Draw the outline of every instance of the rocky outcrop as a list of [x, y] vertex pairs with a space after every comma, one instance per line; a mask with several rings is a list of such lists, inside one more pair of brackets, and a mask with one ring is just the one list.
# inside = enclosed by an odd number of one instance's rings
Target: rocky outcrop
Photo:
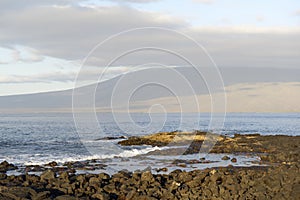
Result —
[[[17, 176], [8, 176], [6, 172], [17, 167], [6, 162], [0, 163], [0, 200], [51, 199], [62, 200], [85, 199], [122, 199], [126, 200], [145, 199], [239, 199], [286, 199], [293, 200], [300, 199], [300, 161], [299, 152], [300, 136], [263, 136], [257, 135], [236, 135], [232, 138], [221, 137], [211, 151], [215, 153], [246, 154], [259, 155], [264, 166], [254, 167], [235, 167], [231, 166], [201, 170], [196, 170], [189, 172], [178, 170], [173, 171], [168, 174], [153, 174], [148, 170], [132, 172], [126, 171], [121, 171], [111, 176], [105, 173], [75, 175], [76, 169], [85, 168], [90, 162], [70, 162], [61, 167], [54, 162], [49, 163], [47, 168], [36, 166], [29, 166], [25, 169], [44, 169], [43, 173], [39, 176], [26, 174]], [[183, 153], [191, 153], [199, 151], [199, 145], [203, 140], [203, 133], [199, 132], [195, 140], [191, 141], [191, 135], [187, 133], [175, 132], [166, 134], [161, 133], [151, 136], [125, 140], [119, 143], [123, 145], [142, 144], [147, 141], [149, 145], [168, 144], [177, 136], [177, 144], [187, 141], [191, 142], [189, 148]], [[192, 163], [206, 163], [205, 158], [190, 160], [175, 160], [173, 164], [184, 165]], [[229, 160], [233, 163], [238, 161], [232, 156], [224, 156], [222, 160]], [[155, 171], [167, 172], [168, 168], [160, 168]], [[100, 164], [100, 168], [105, 166]]]
[[84, 175], [76, 175], [65, 172], [56, 177], [55, 173], [50, 170], [45, 171], [40, 177], [34, 175], [8, 176], [0, 180], [0, 199], [6, 200], [15, 199], [35, 199], [39, 200], [46, 199], [66, 200], [81, 199], [279, 199], [299, 199], [300, 195], [300, 176], [299, 164], [287, 165], [281, 165], [274, 167], [264, 167], [236, 168], [232, 167], [201, 170], [197, 170], [189, 172], [178, 170], [173, 171], [168, 174], [153, 174], [149, 171], [139, 172], [133, 172], [121, 171], [111, 176], [104, 173], [93, 175], [88, 174]]
[[[156, 146], [177, 145], [181, 145], [188, 144], [192, 142], [196, 142], [201, 143], [206, 139], [209, 139], [207, 132], [198, 131], [192, 132], [187, 132], [176, 131], [172, 132], [164, 132], [143, 136], [139, 137], [133, 136], [135, 137], [130, 137], [126, 140], [124, 140], [117, 143], [124, 146], [137, 145], [146, 145]], [[220, 141], [224, 139], [224, 136], [221, 136], [217, 134], [210, 133], [209, 136], [215, 140]]]
[[[211, 153], [246, 154], [251, 154], [260, 156], [261, 160], [265, 162], [278, 163], [298, 163], [300, 158], [299, 153], [300, 136], [288, 136], [284, 135], [270, 136], [265, 136], [258, 134], [250, 134], [246, 135], [236, 134], [232, 137], [219, 136], [215, 134], [209, 134], [216, 142], [210, 152]], [[131, 137], [126, 140], [120, 141], [119, 144], [124, 146], [133, 145], [145, 145], [160, 146], [184, 144], [189, 145], [182, 153], [180, 149], [172, 149], [172, 151], [183, 154], [193, 154], [199, 152], [207, 133], [198, 131], [194, 132], [179, 132], [166, 133], [160, 133], [139, 137]], [[172, 154], [171, 150], [166, 150], [166, 154]], [[232, 162], [236, 162], [236, 158], [231, 158]], [[164, 151], [160, 151], [159, 154], [164, 154]], [[229, 159], [225, 157], [222, 159], [226, 160]]]

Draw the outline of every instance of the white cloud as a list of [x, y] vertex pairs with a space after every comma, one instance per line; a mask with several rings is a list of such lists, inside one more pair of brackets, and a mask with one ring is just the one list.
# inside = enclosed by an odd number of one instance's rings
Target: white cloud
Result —
[[208, 4], [212, 4], [216, 1], [212, 0], [191, 0], [196, 3]]
[[[300, 66], [299, 55], [300, 41], [297, 39], [300, 32], [300, 28], [276, 27], [269, 28], [250, 26], [224, 27], [201, 27], [191, 28], [185, 21], [158, 13], [143, 12], [127, 7], [113, 6], [115, 7], [99, 7], [94, 9], [90, 8], [66, 7], [62, 8], [52, 7], [31, 8], [22, 11], [5, 13], [0, 19], [0, 25], [3, 29], [0, 33], [0, 40], [1, 44], [8, 46], [12, 44], [17, 44], [35, 49], [42, 55], [50, 56], [70, 60], [78, 60], [83, 59], [94, 46], [108, 37], [112, 35], [131, 28], [150, 26], [168, 28], [184, 32], [192, 37], [204, 45], [218, 62], [219, 66], [263, 66], [267, 67]], [[196, 56], [193, 48], [186, 43], [164, 33], [160, 34], [150, 34], [145, 32], [144, 34], [138, 34], [127, 38], [128, 42], [122, 41], [117, 41], [109, 48], [104, 52], [94, 58], [95, 62], [98, 66], [105, 65], [105, 59], [114, 55], [117, 49], [122, 47], [124, 49], [132, 42], [149, 42], [153, 41], [157, 44], [163, 44], [167, 46], [172, 46], [176, 45], [178, 48], [189, 49], [191, 56]], [[154, 58], [159, 62], [168, 63], [171, 61], [166, 56], [149, 53], [146, 58], [142, 56], [134, 59], [123, 59], [121, 64], [126, 65], [131, 65], [140, 64], [145, 61], [150, 61]], [[175, 65], [180, 63], [169, 63]]]
[[260, 15], [258, 15], [257, 17], [256, 15], [256, 20], [257, 22], [261, 22], [265, 20], [264, 16]]
[[0, 60], [0, 64], [7, 64], [13, 62], [14, 62], [14, 50], [6, 48], [0, 47], [0, 53], [1, 55]]
[[1, 75], [0, 78], [0, 84], [4, 84], [19, 83], [23, 84], [24, 83], [41, 83], [60, 82], [67, 82], [74, 81], [76, 73], [63, 73], [58, 71], [56, 72], [44, 74], [39, 74], [30, 76], [12, 75]]
[[0, 47], [0, 53], [2, 56], [2, 58], [0, 60], [0, 64], [7, 64], [19, 62], [39, 62], [43, 60], [44, 58], [43, 56], [39, 54], [39, 52], [35, 49], [29, 47], [19, 46], [15, 46], [11, 48], [8, 48]]
[[[82, 60], [94, 46], [108, 37], [121, 31], [133, 28], [148, 26], [168, 28], [183, 32], [192, 37], [205, 47], [219, 66], [242, 67], [300, 67], [299, 56], [300, 43], [299, 38], [300, 28], [276, 27], [267, 28], [251, 26], [223, 27], [191, 27], [183, 20], [165, 14], [140, 11], [123, 6], [87, 8], [72, 6], [67, 7], [63, 6], [50, 7], [44, 6], [29, 6], [24, 9], [1, 13], [0, 24], [1, 28], [0, 37], [0, 43], [4, 46], [12, 48], [17, 44], [22, 50], [16, 48], [14, 60], [23, 61], [40, 61], [45, 55], [66, 60]], [[106, 58], [114, 56], [121, 49], [126, 49], [132, 42], [148, 44], [153, 41], [158, 45], [175, 46], [179, 49], [184, 49], [189, 51], [192, 57], [199, 57], [194, 48], [187, 43], [165, 33], [155, 34], [139, 32], [121, 41], [115, 41], [114, 45], [107, 48], [105, 52], [101, 52], [90, 59], [90, 63], [101, 67], [106, 64]], [[125, 58], [115, 65], [132, 66], [154, 61], [174, 65], [183, 64], [163, 54], [159, 54], [153, 51], [149, 51], [139, 56]], [[45, 73], [39, 73], [39, 75], [26, 77], [20, 76], [14, 76], [2, 77], [2, 83], [27, 81], [70, 81], [74, 74], [64, 71], [57, 74]], [[2, 59], [0, 62], [11, 62], [11, 59], [7, 60]], [[111, 71], [112, 76], [122, 71], [115, 72]], [[91, 77], [93, 73], [87, 73], [86, 77]]]
[[267, 34], [274, 35], [283, 34], [281, 35], [287, 34], [285, 35], [291, 34], [291, 35], [300, 33], [300, 27], [283, 27], [285, 26], [279, 27], [281, 26], [273, 27], [262, 27], [247, 25], [242, 25], [240, 26], [221, 26], [193, 27], [192, 30], [196, 32], [203, 33], [217, 33], [222, 34], [220, 33], [233, 34]]
[[17, 62], [38, 62], [43, 60], [44, 58], [43, 56], [39, 54], [39, 52], [35, 49], [27, 47], [20, 46], [16, 46], [14, 50], [14, 60]]
[[300, 9], [295, 11], [292, 13], [294, 16], [300, 16]]
[[0, 10], [3, 12], [10, 11], [8, 12], [16, 11], [24, 9], [29, 9], [34, 7], [47, 6], [56, 5], [60, 6], [71, 5], [75, 5], [75, 3], [82, 1], [80, 0], [39, 0], [41, 1], [33, 0], [17, 0], [19, 1], [13, 0], [1, 0], [0, 3]]
[[119, 7], [98, 7], [97, 9], [66, 7], [68, 8], [47, 7], [26, 9], [26, 10], [15, 12], [10, 12], [2, 15], [0, 19], [0, 25], [3, 29], [0, 33], [0, 42], [5, 45], [18, 44], [31, 47], [39, 50], [42, 54], [50, 56], [68, 59], [79, 59], [84, 57], [93, 46], [102, 41], [107, 37], [118, 32], [132, 28], [147, 26], [155, 26], [175, 28], [186, 26], [185, 21], [174, 20], [163, 15], [138, 11], [127, 7]]
[[121, 3], [127, 2], [130, 3], [147, 3], [160, 1], [162, 0], [109, 0], [109, 1]]

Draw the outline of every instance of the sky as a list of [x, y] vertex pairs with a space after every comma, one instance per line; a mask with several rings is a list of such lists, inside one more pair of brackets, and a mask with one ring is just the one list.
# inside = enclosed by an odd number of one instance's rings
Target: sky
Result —
[[[166, 28], [184, 33], [198, 42], [206, 49], [220, 68], [245, 67], [257, 68], [257, 74], [261, 68], [272, 68], [300, 69], [300, 1], [294, 0], [267, 0], [263, 1], [253, 0], [189, 0], [176, 1], [166, 0], [112, 0], [108, 1], [54, 0], [0, 0], [0, 96], [62, 90], [74, 87], [74, 81], [83, 64], [87, 69], [84, 76], [88, 80], [94, 80], [107, 64], [107, 60], [114, 57], [123, 50], [128, 49], [133, 42], [147, 43], [150, 38], [157, 44], [163, 44], [169, 47], [176, 45], [180, 49], [185, 49], [193, 59], [198, 56], [192, 46], [168, 35], [165, 31], [160, 34], [149, 34], [141, 32], [137, 32], [122, 38], [122, 40], [115, 39], [104, 51], [95, 52], [89, 58], [85, 59], [94, 47], [109, 37], [129, 29], [145, 27], [155, 27]], [[172, 66], [182, 66], [180, 62], [172, 62], [163, 55], [151, 51], [134, 58], [127, 57], [115, 63], [105, 73], [104, 80], [130, 71], [136, 66], [143, 65], [146, 59], [149, 64], [154, 56], [156, 62]]]

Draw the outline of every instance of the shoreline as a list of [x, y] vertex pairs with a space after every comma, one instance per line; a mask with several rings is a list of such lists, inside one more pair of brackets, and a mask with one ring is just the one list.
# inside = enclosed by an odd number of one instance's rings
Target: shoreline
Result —
[[[64, 167], [58, 166], [56, 162], [52, 162], [44, 166], [32, 166], [22, 175], [6, 175], [17, 167], [4, 161], [0, 165], [0, 199], [94, 199], [182, 199], [186, 198], [195, 199], [264, 199], [268, 198], [275, 199], [300, 199], [300, 165], [299, 152], [300, 136], [286, 136], [282, 135], [272, 136], [264, 136], [257, 134], [241, 135], [237, 134], [232, 137], [221, 136], [217, 141], [211, 152], [216, 154], [249, 155], [257, 155], [260, 159], [258, 166], [240, 167], [232, 165], [187, 171], [182, 167], [171, 171], [166, 168], [157, 169], [157, 173], [152, 173], [151, 169], [139, 170], [134, 172], [125, 170], [110, 175], [106, 173], [84, 174], [75, 174], [78, 169], [89, 168], [92, 162], [95, 166], [95, 161], [65, 163]], [[181, 150], [177, 148], [150, 152], [152, 156], [175, 153], [182, 153], [188, 155], [199, 151], [205, 132], [199, 132], [194, 133], [180, 132], [160, 133], [137, 137], [133, 137], [120, 141], [119, 145], [138, 145], [165, 146], [173, 144], [189, 144], [188, 148]], [[206, 163], [207, 159], [198, 157], [199, 159], [174, 161], [175, 164], [193, 162]], [[237, 161], [229, 156], [225, 156], [221, 159], [228, 160], [233, 164]], [[29, 174], [38, 170], [42, 170], [41, 175]], [[98, 164], [98, 168], [106, 168], [105, 164]], [[174, 143], [174, 137], [178, 138]]]

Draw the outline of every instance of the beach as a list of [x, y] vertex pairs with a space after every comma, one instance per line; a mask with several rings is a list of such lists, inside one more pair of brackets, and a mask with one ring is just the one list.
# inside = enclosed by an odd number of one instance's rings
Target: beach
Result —
[[[210, 162], [207, 158], [201, 158], [189, 160], [173, 160], [174, 165], [179, 169], [170, 171], [167, 166], [156, 170], [151, 169], [137, 170], [125, 169], [113, 174], [103, 173], [75, 173], [85, 167], [89, 170], [91, 166], [103, 168], [107, 166], [93, 165], [94, 161], [64, 163], [64, 167], [60, 166], [54, 161], [44, 166], [27, 166], [26, 173], [12, 176], [9, 172], [17, 167], [4, 161], [0, 165], [0, 199], [300, 199], [300, 173], [299, 152], [300, 136], [289, 136], [279, 135], [275, 136], [254, 134], [242, 135], [237, 134], [232, 137], [219, 136], [215, 145], [210, 153], [226, 155], [220, 159], [233, 163], [223, 167], [214, 167], [203, 169], [184, 170], [189, 165]], [[159, 154], [173, 154], [177, 153], [192, 154], [198, 151], [204, 138], [205, 132], [199, 131], [195, 132], [166, 132], [137, 137], [131, 137], [119, 141], [119, 145], [142, 145], [163, 146], [170, 145], [169, 141], [175, 137], [180, 139], [171, 142], [177, 145], [189, 142], [189, 147], [183, 151], [179, 148], [171, 148], [159, 151], [152, 151], [148, 153], [152, 155]], [[260, 161], [253, 166], [245, 167], [233, 166], [238, 160], [240, 155], [258, 156]], [[39, 174], [33, 172], [41, 170]]]

